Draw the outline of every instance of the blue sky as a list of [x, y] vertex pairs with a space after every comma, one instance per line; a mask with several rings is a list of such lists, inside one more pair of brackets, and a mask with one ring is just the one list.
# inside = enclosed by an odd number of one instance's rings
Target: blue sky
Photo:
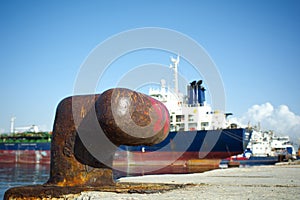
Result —
[[[73, 94], [74, 83], [82, 64], [89, 54], [97, 45], [113, 35], [130, 29], [146, 27], [158, 27], [171, 29], [182, 33], [194, 39], [206, 50], [218, 68], [224, 84], [226, 95], [226, 111], [233, 112], [236, 117], [243, 117], [253, 105], [263, 105], [270, 103], [276, 109], [283, 105], [287, 106], [290, 112], [295, 115], [296, 124], [300, 113], [300, 86], [299, 82], [300, 68], [300, 1], [232, 1], [161, 1], [157, 0], [145, 1], [28, 1], [2, 1], [0, 5], [0, 87], [1, 94], [0, 115], [0, 132], [8, 132], [12, 115], [16, 117], [16, 126], [24, 126], [34, 124], [39, 125], [42, 129], [51, 130], [53, 124], [56, 107], [60, 100]], [[148, 58], [147, 62], [154, 62], [169, 65], [169, 53], [158, 56], [148, 54], [144, 57], [139, 55], [137, 63], [143, 64], [142, 58]], [[98, 93], [103, 89], [112, 85], [100, 85]], [[181, 68], [181, 74], [189, 75]], [[195, 77], [185, 77], [190, 80]], [[115, 76], [113, 71], [111, 77]]]

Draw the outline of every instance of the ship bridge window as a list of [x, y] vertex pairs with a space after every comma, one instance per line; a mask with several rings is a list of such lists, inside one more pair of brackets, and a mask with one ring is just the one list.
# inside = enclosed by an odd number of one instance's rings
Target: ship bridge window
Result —
[[183, 122], [184, 120], [184, 115], [176, 115], [176, 122]]
[[178, 128], [177, 126], [178, 130], [179, 131], [184, 131], [184, 124], [181, 124]]
[[196, 121], [194, 119], [194, 115], [188, 115], [188, 120], [189, 122], [194, 121]]
[[201, 122], [201, 127], [205, 127], [209, 126], [209, 122]]
[[160, 94], [153, 94], [150, 96], [158, 99], [162, 99], [163, 96]]

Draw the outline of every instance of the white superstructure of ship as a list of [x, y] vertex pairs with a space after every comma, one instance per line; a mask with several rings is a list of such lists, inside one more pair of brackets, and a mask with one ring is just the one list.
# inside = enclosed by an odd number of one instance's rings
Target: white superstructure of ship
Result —
[[[221, 112], [216, 112], [205, 102], [205, 89], [202, 84], [202, 81], [194, 81], [187, 86], [187, 95], [181, 94], [178, 89], [178, 73], [179, 55], [176, 59], [171, 58], [172, 63], [170, 67], [174, 70], [174, 89], [170, 89], [167, 85], [165, 80], [161, 80], [160, 87], [150, 89], [148, 94], [152, 97], [161, 102], [167, 107], [170, 117], [170, 131], [166, 138], [160, 143], [150, 146], [143, 145], [139, 146], [131, 146], [121, 145], [115, 155], [114, 165], [119, 167], [118, 170], [124, 170], [128, 175], [132, 169], [128, 166], [135, 166], [134, 172], [143, 174], [147, 173], [144, 169], [150, 170], [149, 173], [156, 171], [155, 173], [194, 173], [219, 168], [220, 161], [229, 156], [234, 156], [243, 153], [248, 143], [250, 134], [247, 129], [230, 126], [227, 122], [226, 118], [228, 114]], [[153, 167], [159, 169], [153, 171]]]
[[179, 56], [177, 56], [177, 60], [171, 57], [172, 64], [170, 66], [174, 71], [174, 91], [166, 87], [166, 81], [161, 79], [161, 87], [157, 89], [150, 88], [149, 93], [150, 96], [164, 103], [167, 108], [168, 108], [170, 116], [170, 131], [183, 131], [206, 130], [213, 130], [220, 129], [229, 128], [229, 125], [226, 119], [229, 114], [219, 111], [213, 111], [210, 105], [207, 104], [205, 100], [205, 89], [202, 84], [202, 80], [194, 81], [187, 86], [187, 94], [186, 96], [178, 92], [178, 72]]
[[255, 130], [252, 132], [252, 136], [249, 143], [248, 144], [247, 149], [251, 151], [249, 151], [244, 154], [248, 157], [252, 156], [263, 157], [275, 156], [276, 157], [283, 155], [281, 156], [288, 156], [288, 158], [292, 159], [296, 159], [296, 152], [290, 140], [289, 136], [276, 136], [273, 131], [267, 131]]

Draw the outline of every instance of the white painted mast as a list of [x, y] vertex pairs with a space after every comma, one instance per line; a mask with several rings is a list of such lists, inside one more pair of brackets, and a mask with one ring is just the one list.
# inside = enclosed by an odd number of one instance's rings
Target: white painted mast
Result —
[[172, 57], [171, 56], [171, 60], [172, 64], [170, 64], [170, 68], [173, 68], [174, 70], [174, 87], [175, 93], [178, 97], [178, 66], [179, 62], [180, 58], [179, 60], [179, 55], [177, 55], [177, 59], [176, 59]]
[[12, 117], [11, 120], [11, 125], [10, 130], [11, 128], [10, 132], [13, 133], [14, 133], [14, 122], [16, 118], [17, 117]]

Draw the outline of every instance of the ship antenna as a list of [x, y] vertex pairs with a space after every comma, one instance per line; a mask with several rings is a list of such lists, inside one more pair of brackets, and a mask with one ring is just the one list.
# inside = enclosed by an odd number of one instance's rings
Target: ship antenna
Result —
[[173, 68], [174, 70], [174, 87], [175, 93], [178, 97], [178, 66], [179, 62], [180, 58], [179, 60], [179, 56], [178, 54], [176, 59], [172, 57], [171, 58], [172, 65], [171, 63], [170, 68]]

